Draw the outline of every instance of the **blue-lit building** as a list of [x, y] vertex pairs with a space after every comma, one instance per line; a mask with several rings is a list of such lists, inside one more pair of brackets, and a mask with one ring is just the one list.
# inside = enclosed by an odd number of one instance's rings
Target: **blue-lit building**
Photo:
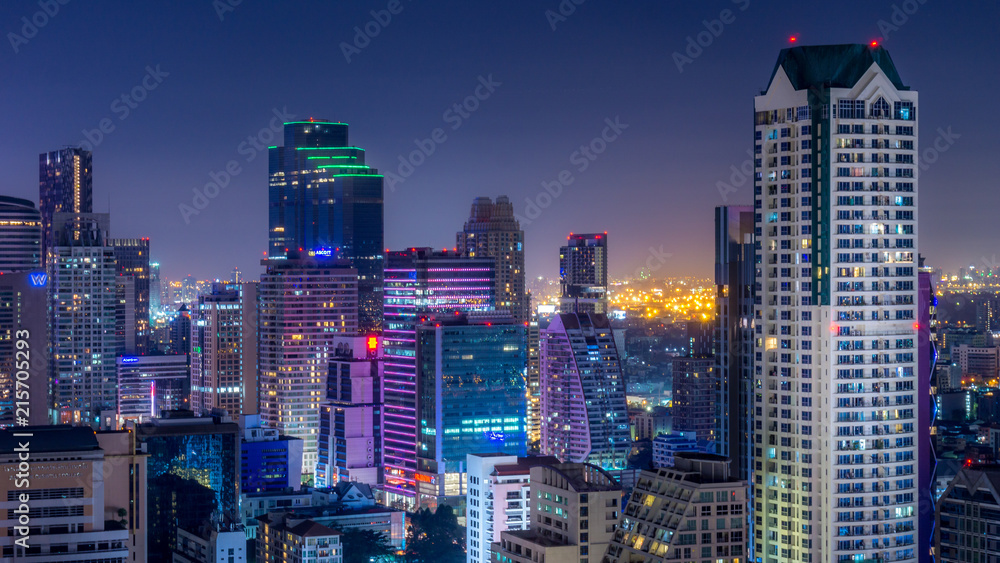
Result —
[[181, 528], [191, 530], [214, 520], [222, 524], [237, 524], [240, 520], [239, 506], [240, 486], [238, 473], [240, 434], [239, 425], [224, 417], [195, 417], [192, 411], [167, 411], [162, 417], [136, 426], [136, 441], [140, 451], [147, 454], [147, 473], [148, 493], [147, 498], [149, 563], [165, 563], [170, 561], [170, 553], [176, 546], [176, 529]]
[[433, 315], [452, 315], [473, 311], [493, 311], [495, 302], [495, 274], [494, 259], [465, 256], [457, 252], [433, 250], [429, 248], [413, 248], [408, 250], [388, 253], [385, 274], [385, 302], [383, 398], [384, 473], [383, 486], [389, 504], [410, 507], [415, 505], [417, 425], [416, 410], [416, 328]]
[[434, 509], [443, 502], [458, 507], [464, 504], [466, 489], [466, 457], [469, 452], [501, 452], [511, 455], [524, 456], [527, 447], [525, 325], [514, 323], [509, 314], [472, 313], [432, 319], [417, 329], [417, 370], [418, 466], [416, 475], [418, 506]]
[[360, 329], [365, 332], [380, 331], [382, 322], [382, 280], [384, 264], [383, 223], [383, 176], [365, 163], [365, 149], [349, 145], [347, 123], [311, 120], [284, 123], [284, 146], [269, 147], [269, 259], [278, 259], [322, 255], [348, 259], [358, 271]]
[[302, 457], [304, 442], [299, 438], [282, 435], [275, 429], [261, 427], [259, 414], [244, 417], [240, 465], [240, 489], [243, 494], [283, 491], [300, 487], [302, 479]]

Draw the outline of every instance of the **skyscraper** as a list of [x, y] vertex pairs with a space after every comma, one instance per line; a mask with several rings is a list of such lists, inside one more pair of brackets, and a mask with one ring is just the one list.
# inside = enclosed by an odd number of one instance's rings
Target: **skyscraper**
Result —
[[338, 335], [356, 333], [358, 329], [357, 271], [347, 266], [346, 262], [327, 258], [302, 260], [266, 260], [267, 272], [262, 275], [259, 285], [258, 340], [260, 413], [263, 424], [284, 434], [304, 440], [302, 468], [304, 473], [313, 474], [317, 460], [317, 441], [319, 430], [319, 407], [325, 396], [328, 365], [334, 354], [335, 340]]
[[567, 244], [560, 248], [560, 275], [561, 289], [560, 312], [567, 313], [577, 312], [584, 313], [607, 313], [608, 279], [607, 233], [599, 234], [571, 234], [567, 238]]
[[257, 414], [259, 397], [257, 376], [258, 354], [257, 327], [257, 282], [213, 284], [211, 295], [201, 296], [191, 323], [191, 409], [197, 414], [209, 415], [215, 408], [224, 408], [235, 421], [241, 416]]
[[719, 383], [719, 395], [716, 401], [718, 427], [716, 452], [732, 459], [731, 470], [737, 478], [750, 482], [753, 388], [753, 336], [754, 276], [756, 272], [754, 242], [754, 211], [752, 206], [721, 206], [715, 208], [715, 225], [716, 341], [716, 376]]
[[590, 463], [609, 470], [624, 469], [630, 445], [630, 436], [625, 385], [620, 360], [608, 318], [600, 313], [560, 313], [541, 334], [541, 454], [554, 456], [565, 462]]
[[416, 358], [418, 352], [416, 342], [417, 326], [432, 315], [444, 315], [475, 311], [491, 311], [494, 307], [494, 260], [490, 258], [471, 257], [448, 251], [434, 251], [428, 248], [413, 248], [387, 254], [385, 277], [385, 321], [383, 342], [385, 361], [383, 384], [384, 414], [384, 489], [389, 503], [410, 506], [414, 505], [417, 437]]
[[6, 196], [0, 196], [0, 273], [34, 270], [39, 270], [42, 266], [42, 221], [40, 213], [32, 201]]
[[116, 268], [114, 248], [108, 242], [109, 218], [108, 214], [87, 214], [57, 213], [53, 218], [54, 244], [49, 268], [51, 329], [52, 344], [51, 377], [58, 420], [62, 422], [98, 426], [109, 424], [117, 414], [117, 385], [116, 358], [118, 347], [116, 332]]
[[117, 331], [121, 340], [120, 353], [141, 355], [149, 352], [150, 324], [150, 281], [149, 238], [134, 238], [132, 239], [110, 239], [110, 244], [114, 248], [118, 281], [119, 305]]
[[697, 440], [717, 441], [718, 424], [717, 419], [717, 402], [719, 398], [719, 380], [714, 357], [701, 357], [684, 356], [671, 358], [672, 370], [672, 413], [673, 418], [672, 429], [676, 432], [694, 432]]
[[383, 176], [365, 164], [365, 150], [348, 144], [348, 124], [311, 119], [307, 121], [284, 123], [284, 146], [269, 148], [269, 257], [273, 259], [304, 257], [309, 255], [332, 256], [349, 260], [358, 272], [358, 327], [366, 332], [381, 331], [383, 299], [381, 294], [384, 263], [383, 225]]
[[917, 178], [916, 93], [903, 84], [887, 51], [874, 45], [800, 46], [782, 50], [765, 91], [755, 98], [755, 223], [758, 269], [755, 320], [754, 475], [755, 557], [770, 562], [878, 560], [886, 562], [911, 561], [918, 558], [918, 433], [919, 413], [925, 407], [917, 397]]
[[477, 197], [473, 202], [470, 217], [456, 237], [456, 245], [459, 252], [471, 257], [491, 257], [495, 260], [496, 280], [496, 309], [510, 312], [515, 322], [521, 324], [528, 322], [530, 317], [528, 296], [526, 291], [524, 261], [524, 233], [514, 215], [513, 206], [507, 196], [498, 196], [495, 203], [488, 197]]
[[60, 150], [39, 154], [39, 207], [43, 224], [42, 242], [43, 252], [43, 261], [47, 261], [46, 253], [55, 245], [55, 234], [53, 219], [55, 213], [92, 213], [92, 153], [81, 148], [65, 148]]
[[[0, 276], [0, 426], [12, 426], [16, 423], [36, 425], [43, 425], [49, 422], [50, 399], [48, 354], [47, 347], [49, 343], [47, 327], [48, 303], [47, 297], [48, 277], [44, 271], [37, 270], [24, 272], [6, 272]], [[25, 381], [28, 386], [26, 390], [22, 385]]]
[[144, 422], [159, 416], [162, 411], [169, 410], [188, 409], [190, 393], [190, 374], [189, 359], [187, 355], [173, 355], [123, 356], [117, 357], [118, 397], [118, 413], [120, 421]]
[[441, 504], [463, 506], [467, 486], [466, 457], [469, 452], [499, 451], [523, 457], [527, 447], [524, 325], [514, 323], [506, 311], [492, 313], [453, 315], [430, 319], [417, 329], [417, 417], [418, 421], [417, 474], [417, 505], [435, 510]]

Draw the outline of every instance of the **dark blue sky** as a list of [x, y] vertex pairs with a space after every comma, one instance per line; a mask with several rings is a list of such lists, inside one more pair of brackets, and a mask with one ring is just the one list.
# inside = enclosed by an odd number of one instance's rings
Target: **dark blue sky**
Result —
[[[752, 143], [752, 98], [766, 83], [779, 51], [795, 33], [802, 44], [867, 42], [882, 35], [878, 21], [903, 23], [884, 40], [905, 83], [920, 91], [921, 147], [931, 147], [939, 127], [959, 136], [920, 177], [920, 249], [931, 265], [952, 268], [997, 257], [1000, 151], [995, 94], [1000, 88], [997, 3], [910, 2], [618, 2], [586, 0], [552, 30], [545, 11], [559, 11], [559, 2], [401, 2], [402, 9], [348, 63], [340, 47], [390, 2], [270, 2], [243, 0], [220, 21], [216, 6], [231, 0], [67, 1], [25, 42], [10, 37], [41, 9], [37, 1], [6, 0], [0, 4], [0, 77], [0, 165], [4, 171], [0, 193], [37, 199], [37, 154], [84, 140], [83, 130], [114, 126], [94, 150], [94, 211], [106, 211], [110, 198], [113, 236], [151, 236], [153, 255], [168, 278], [226, 276], [235, 264], [255, 279], [266, 244], [267, 201], [266, 155], [239, 145], [268, 126], [274, 110], [350, 122], [352, 144], [367, 149], [368, 164], [389, 172], [439, 126], [448, 138], [385, 198], [386, 246], [451, 246], [475, 196], [509, 194], [519, 213], [565, 170], [572, 181], [526, 228], [528, 275], [557, 275], [558, 248], [568, 232], [609, 231], [612, 274], [625, 275], [649, 262], [659, 275], [711, 274], [713, 206], [724, 203], [715, 185], [743, 163]], [[178, 208], [232, 160], [240, 169], [227, 187], [186, 224]], [[733, 12], [717, 37], [680, 72], [672, 57], [726, 8]], [[444, 111], [476, 92], [480, 76], [501, 83], [459, 124]], [[616, 117], [628, 127], [581, 171], [580, 146], [591, 144]], [[143, 83], [148, 65], [164, 75], [134, 108], [115, 100]], [[729, 197], [728, 204], [752, 201], [749, 182]]]

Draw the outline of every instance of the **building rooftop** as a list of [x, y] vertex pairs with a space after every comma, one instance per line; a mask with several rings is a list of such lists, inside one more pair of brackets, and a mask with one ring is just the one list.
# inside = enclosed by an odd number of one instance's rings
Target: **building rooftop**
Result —
[[521, 475], [530, 473], [530, 468], [538, 466], [547, 466], [556, 465], [560, 463], [556, 457], [552, 456], [529, 456], [527, 457], [518, 457], [516, 463], [499, 465], [495, 466], [493, 474], [501, 476], [512, 475]]
[[[0, 430], [0, 454], [12, 454], [16, 452], [20, 444], [29, 441], [30, 453], [72, 452], [100, 450], [95, 431], [88, 427], [78, 427], [67, 425], [56, 426], [29, 426]], [[17, 433], [29, 433], [33, 435], [29, 438], [13, 436]]]
[[799, 46], [783, 49], [780, 53], [776, 64], [768, 83], [772, 82], [779, 68], [783, 68], [791, 83], [796, 90], [816, 88], [848, 88], [853, 87], [873, 63], [877, 64], [896, 88], [900, 90], [910, 90], [902, 82], [889, 54], [883, 47], [860, 44], [841, 44], [839, 45]]

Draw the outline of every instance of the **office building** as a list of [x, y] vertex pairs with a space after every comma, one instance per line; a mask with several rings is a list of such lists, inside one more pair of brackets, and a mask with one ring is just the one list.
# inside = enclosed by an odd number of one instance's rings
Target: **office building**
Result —
[[754, 557], [774, 563], [864, 560], [889, 562], [916, 561], [927, 547], [918, 546], [918, 485], [920, 412], [925, 406], [917, 395], [918, 286], [917, 271], [917, 93], [904, 85], [887, 51], [878, 45], [795, 46], [781, 51], [766, 90], [755, 98], [755, 234], [758, 248], [755, 322], [754, 473]]
[[[938, 361], [937, 338], [937, 301], [932, 280], [932, 269], [924, 265], [920, 256], [918, 276], [918, 325], [917, 400], [921, 407], [918, 413], [918, 457], [920, 461], [917, 472], [920, 492], [918, 499], [920, 519], [918, 526], [918, 558], [921, 563], [931, 563], [930, 549], [934, 540], [934, 514], [936, 497], [934, 492], [937, 480], [937, 463], [935, 447], [937, 437], [931, 428], [935, 424], [937, 388], [934, 375]], [[994, 451], [1000, 443], [1000, 429], [986, 429]]]
[[257, 369], [258, 360], [257, 323], [257, 282], [235, 283], [213, 284], [211, 294], [200, 297], [191, 322], [191, 390], [192, 396], [191, 409], [197, 414], [207, 414], [218, 408], [225, 409], [235, 421], [242, 415], [258, 414], [258, 392]]
[[383, 382], [384, 449], [383, 454], [385, 470], [383, 485], [389, 506], [412, 507], [415, 501], [417, 431], [416, 362], [416, 346], [417, 326], [432, 315], [452, 315], [463, 312], [494, 310], [494, 262], [492, 258], [467, 257], [451, 251], [434, 251], [428, 248], [414, 248], [407, 250], [388, 253], [385, 274], [385, 303], [384, 350], [385, 364]]
[[43, 269], [42, 224], [41, 214], [32, 201], [6, 196], [0, 196], [0, 273], [22, 272], [32, 270], [37, 271]]
[[719, 394], [715, 401], [718, 429], [716, 433], [717, 453], [732, 459], [732, 474], [749, 483], [752, 453], [753, 355], [753, 317], [755, 276], [754, 211], [752, 206], [721, 206], [715, 208], [715, 266], [716, 306], [715, 336], [716, 378], [719, 385]]
[[247, 536], [242, 526], [232, 526], [228, 527], [206, 524], [195, 530], [177, 529], [177, 545], [173, 554], [172, 563], [245, 563], [249, 560], [247, 551]]
[[674, 467], [642, 471], [623, 511], [622, 518], [603, 560], [607, 563], [642, 563], [677, 559], [687, 561], [698, 560], [719, 563], [742, 563], [745, 559], [748, 534], [747, 499], [747, 483], [731, 474], [728, 459], [714, 454], [678, 453]]
[[223, 416], [207, 417], [195, 417], [191, 411], [165, 411], [161, 417], [135, 426], [135, 438], [140, 451], [148, 455], [148, 501], [145, 508], [148, 514], [149, 563], [163, 563], [171, 561], [170, 553], [177, 548], [177, 529], [197, 530], [207, 522], [216, 522], [225, 526], [239, 523], [240, 482], [238, 474], [240, 427]]
[[[156, 262], [150, 262], [149, 267], [149, 300], [151, 315], [151, 323], [152, 317], [161, 313], [164, 304], [162, 300], [162, 288], [160, 274], [160, 265]], [[153, 341], [149, 344], [153, 346]]]
[[317, 461], [317, 440], [319, 432], [320, 403], [324, 400], [329, 363], [334, 354], [335, 338], [339, 335], [356, 333], [358, 329], [358, 300], [357, 271], [336, 260], [266, 260], [267, 271], [261, 278], [259, 286], [258, 333], [258, 358], [261, 420], [265, 426], [277, 429], [281, 434], [303, 439], [303, 473], [313, 475]]
[[[29, 426], [0, 431], [0, 470], [10, 477], [0, 483], [3, 528], [8, 532], [0, 536], [0, 560], [51, 562], [70, 561], [82, 563], [132, 563], [146, 561], [146, 524], [145, 513], [146, 477], [145, 457], [136, 454], [130, 434], [126, 432], [95, 433], [91, 428], [64, 426]], [[25, 478], [14, 478], [28, 448], [30, 470]], [[26, 518], [29, 524], [20, 532]]]
[[65, 148], [60, 150], [39, 154], [39, 209], [43, 224], [42, 240], [43, 258], [48, 263], [45, 254], [55, 246], [58, 231], [54, 223], [55, 213], [92, 213], [92, 153], [81, 148]]
[[[50, 402], [47, 323], [48, 309], [47, 291], [48, 285], [48, 275], [41, 269], [23, 272], [6, 272], [0, 275], [0, 427], [12, 426], [17, 423], [35, 425], [48, 424]], [[18, 381], [26, 382], [29, 387], [18, 389]]]
[[536, 312], [532, 311], [527, 327], [527, 385], [528, 389], [527, 393], [528, 429], [529, 451], [537, 452], [538, 445], [540, 441], [541, 424], [540, 407], [540, 388], [539, 384], [540, 372], [540, 329]]
[[358, 327], [365, 332], [379, 332], [382, 324], [384, 254], [383, 231], [383, 176], [365, 163], [365, 150], [349, 145], [347, 123], [311, 120], [284, 123], [284, 146], [269, 148], [269, 259], [279, 259], [324, 256], [349, 260], [358, 277]]
[[514, 215], [513, 206], [507, 196], [498, 196], [495, 203], [488, 197], [478, 197], [474, 200], [469, 218], [461, 232], [457, 233], [456, 244], [458, 251], [470, 257], [489, 257], [494, 259], [495, 266], [496, 300], [495, 306], [497, 310], [509, 312], [517, 324], [525, 324], [530, 320], [529, 299], [526, 289], [524, 263], [524, 233]]
[[173, 354], [191, 354], [192, 350], [191, 345], [191, 326], [192, 320], [190, 311], [186, 303], [182, 303], [169, 321], [169, 343], [167, 348], [167, 352]]
[[142, 355], [149, 352], [150, 324], [150, 279], [149, 238], [134, 238], [132, 239], [109, 239], [110, 245], [114, 248], [119, 296], [119, 310], [116, 315], [117, 319], [116, 331], [121, 341], [119, 348], [122, 354]]
[[560, 248], [560, 280], [561, 288], [560, 313], [607, 313], [608, 287], [608, 276], [607, 233], [599, 234], [571, 234], [567, 238], [567, 243]]
[[621, 487], [609, 473], [594, 465], [575, 463], [564, 464], [533, 466], [530, 471], [531, 524], [529, 529], [503, 531], [499, 542], [491, 544], [492, 563], [531, 563], [543, 561], [547, 563], [565, 563], [600, 562], [607, 549], [619, 520], [619, 507], [622, 496]]
[[714, 357], [689, 357], [684, 356], [671, 358], [673, 378], [672, 403], [672, 429], [679, 432], [694, 432], [697, 439], [716, 442], [718, 429], [716, 403], [719, 397], [719, 380]]
[[341, 563], [343, 556], [343, 548], [340, 540], [341, 532], [311, 520], [280, 512], [274, 512], [258, 517], [259, 529], [256, 541], [256, 560], [260, 562], [289, 563]]
[[244, 494], [291, 490], [299, 488], [302, 483], [302, 473], [303, 443], [302, 439], [281, 435], [276, 429], [261, 427], [259, 415], [242, 416], [242, 430], [240, 476], [240, 489]]
[[974, 561], [988, 562], [996, 559], [1000, 552], [1000, 540], [997, 536], [1000, 531], [1000, 466], [993, 465], [962, 467], [938, 501], [935, 513], [934, 556], [936, 561], [943, 563]]
[[53, 389], [56, 420], [63, 423], [82, 424], [111, 429], [117, 413], [117, 385], [116, 358], [118, 347], [116, 332], [116, 312], [118, 305], [116, 290], [116, 267], [114, 249], [107, 241], [110, 221], [108, 214], [80, 214], [56, 213], [52, 219], [54, 244], [50, 255], [49, 271], [52, 353], [50, 379]]
[[542, 455], [552, 455], [564, 462], [591, 463], [607, 470], [624, 469], [630, 445], [630, 432], [624, 381], [618, 353], [607, 316], [597, 313], [560, 313], [541, 334], [541, 448]]
[[985, 386], [996, 386], [991, 381], [996, 379], [1000, 370], [1000, 347], [973, 347], [966, 344], [962, 344], [951, 347], [951, 361], [959, 366], [963, 377], [970, 376], [976, 377]]
[[635, 413], [629, 416], [632, 428], [632, 440], [652, 440], [662, 433], [670, 432], [672, 425], [672, 417], [668, 408], [661, 406], [656, 406], [647, 410]]
[[462, 515], [467, 490], [466, 457], [468, 452], [497, 451], [523, 456], [527, 450], [524, 324], [514, 324], [506, 311], [495, 313], [470, 313], [433, 317], [417, 328], [417, 408], [418, 432], [416, 486], [418, 506], [436, 510], [440, 504], [450, 504]]
[[320, 407], [320, 429], [315, 480], [316, 487], [333, 487], [342, 482], [356, 482], [378, 485], [382, 478], [382, 392], [382, 382], [384, 366], [382, 352], [382, 337], [373, 334], [366, 336], [338, 336], [335, 340], [334, 354], [330, 361], [326, 400]]
[[662, 433], [652, 440], [652, 462], [655, 467], [673, 467], [675, 463], [675, 457], [678, 452], [700, 452], [705, 453], [705, 448], [700, 446], [695, 432], [674, 432]]
[[491, 559], [491, 544], [499, 541], [503, 532], [509, 530], [527, 530], [530, 525], [530, 510], [532, 502], [529, 485], [531, 468], [540, 465], [556, 465], [560, 461], [550, 456], [521, 457], [502, 453], [468, 453], [467, 458], [468, 488], [466, 496], [466, 547], [469, 563], [489, 563]]
[[126, 421], [136, 421], [145, 422], [157, 417], [165, 410], [189, 409], [190, 384], [189, 359], [187, 355], [154, 355], [152, 356], [121, 356], [116, 359], [118, 386], [118, 407], [119, 423]]

